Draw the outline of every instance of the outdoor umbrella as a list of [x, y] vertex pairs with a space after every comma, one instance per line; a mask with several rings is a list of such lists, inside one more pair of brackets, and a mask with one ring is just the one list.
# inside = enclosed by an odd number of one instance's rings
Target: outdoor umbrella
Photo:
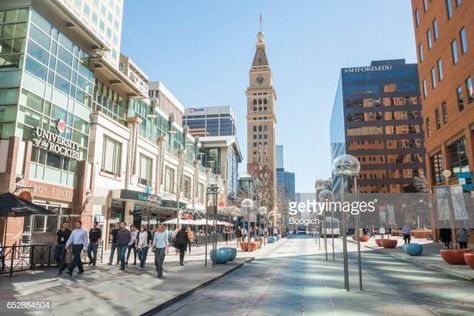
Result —
[[0, 217], [20, 217], [30, 215], [46, 215], [55, 214], [54, 212], [50, 211], [43, 207], [35, 204], [29, 201], [22, 199], [15, 195], [8, 192], [0, 195]]

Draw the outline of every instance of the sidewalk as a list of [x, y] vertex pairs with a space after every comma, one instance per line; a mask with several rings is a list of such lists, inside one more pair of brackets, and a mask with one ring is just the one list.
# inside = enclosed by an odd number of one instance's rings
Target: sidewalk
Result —
[[[434, 243], [430, 240], [419, 238], [412, 238], [410, 243], [418, 243], [423, 245], [423, 252], [421, 256], [410, 256], [406, 254], [402, 247], [403, 243], [403, 238], [399, 237], [391, 237], [389, 238], [398, 240], [397, 247], [392, 249], [387, 249], [377, 246], [373, 237], [367, 242], [362, 242], [360, 245], [368, 249], [375, 250], [398, 259], [401, 259], [434, 270], [440, 271], [451, 275], [469, 280], [474, 282], [474, 269], [472, 269], [466, 265], [450, 265], [445, 262], [440, 255], [440, 249], [442, 249], [442, 243]], [[352, 242], [356, 242], [348, 238]]]
[[[145, 271], [138, 271], [138, 265], [131, 265], [133, 259], [129, 261], [129, 265], [125, 271], [121, 271], [117, 265], [107, 266], [108, 257], [104, 255], [104, 263], [91, 267], [85, 266], [85, 273], [77, 276], [77, 268], [72, 277], [65, 274], [58, 276], [55, 268], [18, 273], [12, 278], [0, 276], [0, 294], [2, 305], [9, 301], [27, 300], [32, 301], [50, 301], [52, 306], [48, 312], [32, 312], [28, 314], [43, 315], [93, 315], [140, 315], [158, 306], [166, 303], [224, 275], [257, 257], [265, 257], [275, 249], [286, 243], [286, 238], [275, 243], [269, 244], [254, 252], [243, 252], [239, 250], [236, 259], [232, 262], [212, 268], [212, 262], [208, 259], [208, 268], [204, 268], [204, 247], [193, 248], [191, 255], [186, 254], [184, 267], [178, 265], [179, 260], [172, 247], [165, 259], [163, 279], [157, 279], [152, 251], [148, 256]], [[227, 245], [223, 241], [218, 247], [228, 246], [235, 247], [235, 243]], [[0, 307], [0, 311], [5, 311], [5, 305]]]

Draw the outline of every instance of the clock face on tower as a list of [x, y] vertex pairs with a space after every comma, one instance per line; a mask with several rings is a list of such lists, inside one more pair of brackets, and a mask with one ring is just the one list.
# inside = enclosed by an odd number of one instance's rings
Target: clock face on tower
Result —
[[256, 78], [256, 82], [259, 86], [260, 85], [264, 84], [265, 80], [263, 76], [259, 76]]

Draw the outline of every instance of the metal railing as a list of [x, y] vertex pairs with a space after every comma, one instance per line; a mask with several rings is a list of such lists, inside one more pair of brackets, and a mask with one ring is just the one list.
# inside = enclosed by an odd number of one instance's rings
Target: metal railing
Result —
[[[7, 274], [11, 277], [14, 272], [18, 272], [32, 270], [39, 268], [50, 267], [58, 267], [55, 256], [55, 245], [47, 244], [33, 244], [31, 245], [17, 245], [1, 247], [0, 250], [0, 274]], [[97, 257], [102, 263], [103, 256], [103, 243], [98, 244]], [[72, 261], [72, 253], [69, 249], [66, 254], [66, 265]], [[83, 252], [81, 255], [82, 262], [86, 264], [89, 263], [87, 253]]]

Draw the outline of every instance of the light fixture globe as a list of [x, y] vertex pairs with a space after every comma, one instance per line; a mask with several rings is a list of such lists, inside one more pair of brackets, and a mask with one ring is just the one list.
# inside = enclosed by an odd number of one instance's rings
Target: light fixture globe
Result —
[[258, 210], [260, 214], [265, 214], [267, 211], [268, 210], [267, 207], [263, 206], [260, 206]]
[[337, 157], [333, 160], [332, 169], [334, 174], [338, 176], [356, 176], [359, 174], [360, 170], [360, 163], [357, 158], [351, 155], [342, 155]]
[[241, 203], [241, 207], [244, 208], [249, 209], [253, 207], [253, 201], [251, 199], [245, 198], [247, 199], [243, 199]]
[[327, 200], [331, 201], [333, 198], [333, 192], [331, 190], [325, 189], [326, 190], [322, 190], [319, 194], [319, 198], [321, 201], [325, 201]]

